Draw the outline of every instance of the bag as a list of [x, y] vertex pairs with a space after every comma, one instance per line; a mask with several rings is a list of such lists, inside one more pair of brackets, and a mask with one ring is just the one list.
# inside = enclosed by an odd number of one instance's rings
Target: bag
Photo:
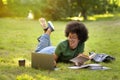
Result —
[[115, 60], [115, 58], [104, 53], [98, 54], [97, 54], [93, 52], [89, 52], [89, 55], [95, 54], [95, 56], [90, 60], [97, 63], [102, 62], [107, 62], [105, 63], [110, 62], [114, 60]]

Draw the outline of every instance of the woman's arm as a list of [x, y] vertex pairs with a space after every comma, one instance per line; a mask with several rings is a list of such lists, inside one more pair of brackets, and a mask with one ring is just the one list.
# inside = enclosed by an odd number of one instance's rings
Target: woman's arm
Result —
[[53, 54], [54, 56], [55, 61], [57, 61], [58, 57], [55, 53]]
[[83, 53], [79, 53], [77, 57], [81, 56], [82, 54], [83, 56]]
[[53, 54], [54, 58], [54, 62], [55, 66], [57, 65], [56, 62], [58, 58], [58, 57], [55, 53]]

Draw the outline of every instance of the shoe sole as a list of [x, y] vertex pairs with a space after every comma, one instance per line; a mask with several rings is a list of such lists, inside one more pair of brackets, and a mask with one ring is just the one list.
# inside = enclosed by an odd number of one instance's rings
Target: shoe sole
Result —
[[54, 31], [54, 27], [51, 21], [48, 21], [48, 27], [53, 31]]

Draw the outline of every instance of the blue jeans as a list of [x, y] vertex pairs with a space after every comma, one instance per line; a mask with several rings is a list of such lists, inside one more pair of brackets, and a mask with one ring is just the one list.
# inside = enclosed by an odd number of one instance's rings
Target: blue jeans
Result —
[[39, 53], [52, 54], [55, 52], [55, 48], [57, 48], [51, 45], [50, 36], [47, 34], [43, 34], [39, 39], [40, 42], [39, 43], [35, 51], [35, 52]]

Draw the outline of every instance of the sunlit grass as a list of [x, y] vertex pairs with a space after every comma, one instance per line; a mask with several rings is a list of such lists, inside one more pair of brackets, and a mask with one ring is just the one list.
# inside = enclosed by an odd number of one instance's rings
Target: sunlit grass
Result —
[[[24, 79], [29, 80], [29, 79], [34, 80], [39, 80], [44, 78], [47, 80], [51, 79], [52, 80], [97, 80], [95, 79], [102, 80], [119, 80], [120, 78], [119, 74], [120, 74], [119, 66], [120, 64], [120, 57], [119, 59], [120, 53], [119, 55], [120, 49], [120, 23], [120, 19], [118, 15], [118, 17], [114, 16], [114, 18], [100, 20], [98, 21], [96, 20], [92, 21], [88, 21], [82, 22], [87, 26], [89, 33], [89, 38], [87, 42], [86, 41], [85, 52], [87, 55], [89, 51], [94, 51], [98, 53], [105, 53], [114, 56], [116, 59], [116, 61], [107, 64], [105, 63], [100, 63], [111, 68], [113, 69], [106, 71], [94, 71], [86, 69], [74, 70], [69, 69], [66, 67], [71, 66], [71, 64], [59, 63], [58, 62], [57, 67], [60, 68], [56, 71], [49, 72], [48, 70], [43, 70], [41, 69], [39, 70], [31, 68], [31, 52], [34, 51], [38, 42], [37, 42], [36, 38], [43, 33], [43, 31], [41, 27], [39, 22], [36, 20], [37, 21], [32, 20], [22, 19], [14, 18], [16, 19], [8, 18], [0, 18], [0, 80], [16, 80], [16, 79], [20, 80]], [[51, 35], [52, 44], [55, 46], [61, 41], [65, 39], [64, 32], [65, 26], [67, 22], [59, 21], [53, 21], [55, 28], [55, 30]], [[18, 62], [19, 59], [24, 59], [26, 60], [26, 64], [25, 67], [19, 67]], [[98, 17], [102, 17], [100, 16], [95, 16]]]
[[[120, 14], [116, 13], [118, 14], [113, 14], [107, 13], [105, 14], [100, 14], [91, 16], [87, 16], [87, 20], [94, 21], [101, 19], [102, 19], [109, 18], [107, 19], [115, 17], [116, 15], [119, 16], [120, 16]], [[69, 20], [73, 20], [84, 21], [84, 19], [81, 15], [80, 17], [68, 17], [67, 19]]]
[[76, 20], [83, 21], [84, 20], [83, 17], [69, 17], [66, 19], [71, 20]]
[[94, 15], [94, 17], [99, 18], [111, 17], [114, 17], [114, 14], [110, 14], [106, 13], [106, 14]]

